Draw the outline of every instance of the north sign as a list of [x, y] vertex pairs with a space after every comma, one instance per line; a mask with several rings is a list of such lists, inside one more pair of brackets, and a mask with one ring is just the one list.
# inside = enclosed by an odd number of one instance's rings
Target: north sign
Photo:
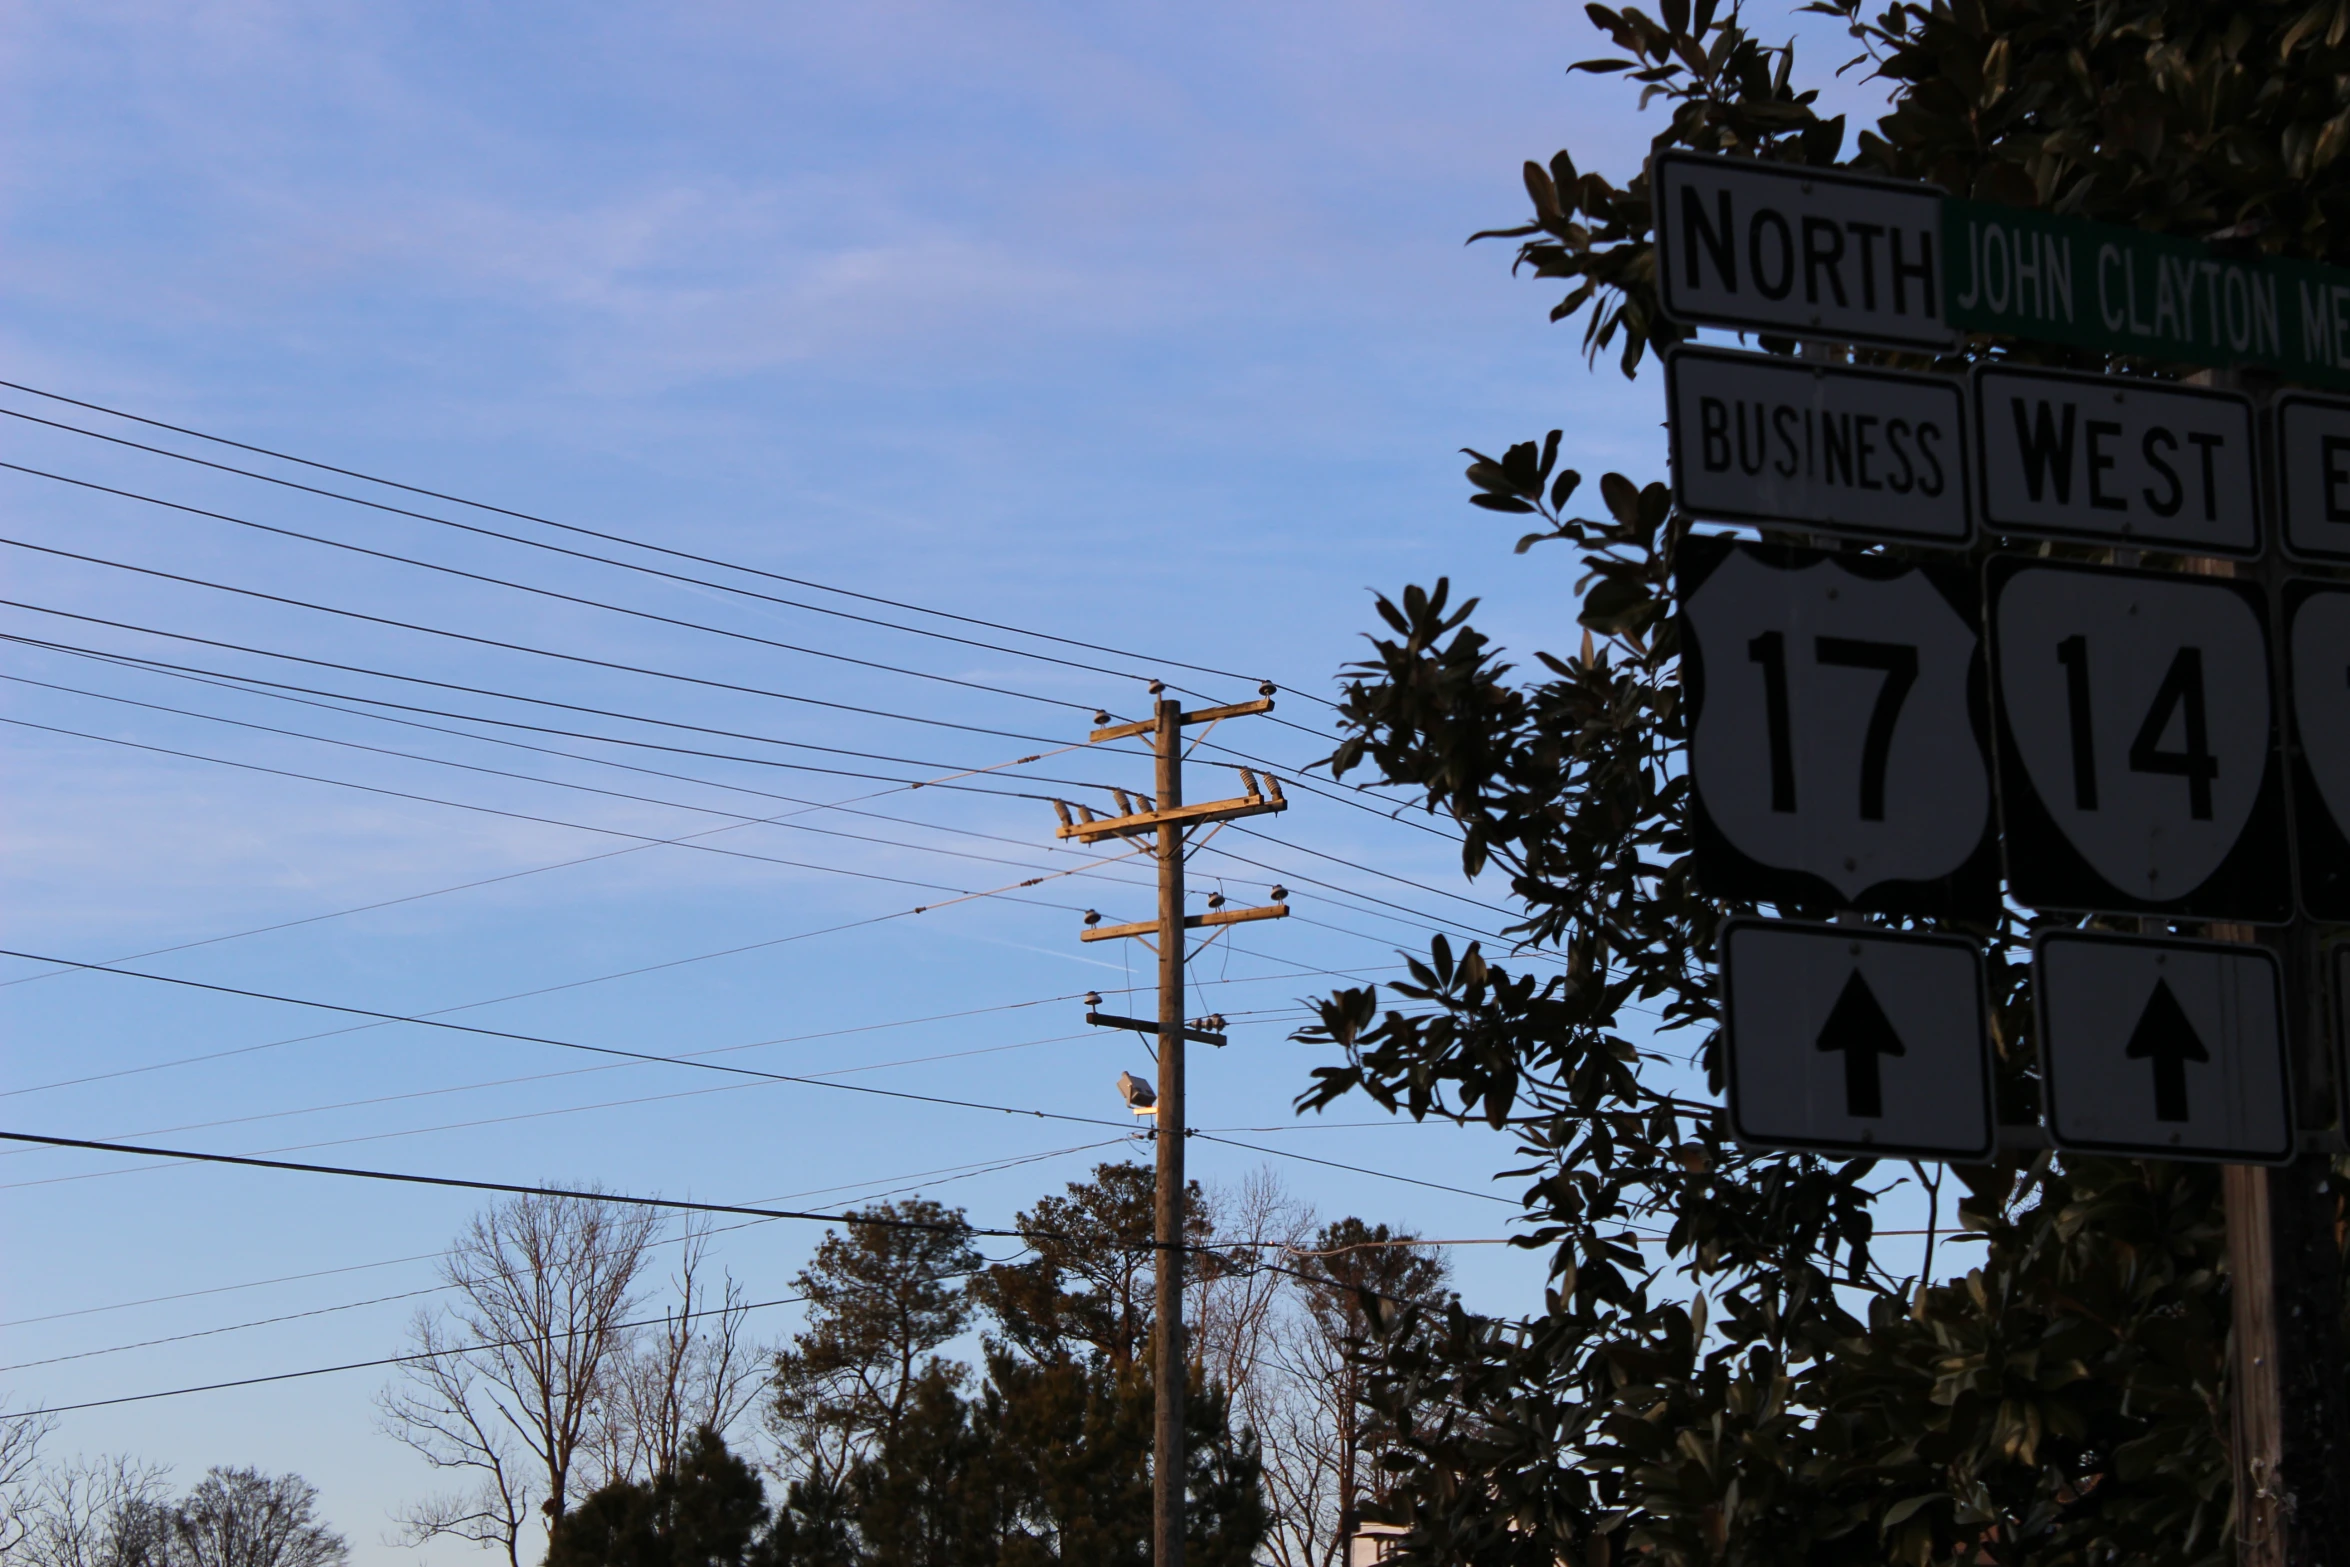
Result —
[[1667, 357], [1668, 423], [1676, 503], [1688, 514], [1719, 521], [1791, 526], [1871, 540], [1962, 547], [1971, 540], [1964, 386], [1959, 380], [1700, 348], [1680, 348]]
[[2283, 543], [2289, 553], [2315, 561], [2350, 561], [2350, 401], [2288, 393], [2277, 398], [2271, 407], [2271, 458], [2275, 477], [2276, 507]]
[[2227, 579], [2063, 565], [2005, 557], [1987, 567], [1990, 637], [1999, 723], [2000, 774], [2009, 885], [2016, 900], [2035, 907], [2281, 924], [2291, 913], [2289, 838], [2263, 597], [2254, 585]]
[[2248, 1163], [2282, 1163], [2295, 1153], [2280, 968], [2273, 954], [2258, 946], [2051, 930], [2034, 943], [2034, 985], [2046, 1121], [2055, 1146], [2088, 1152]]
[[1934, 186], [1754, 160], [1689, 153], [1658, 153], [1651, 161], [1650, 176], [1656, 204], [1657, 274], [1663, 310], [1677, 321], [1809, 338], [1925, 348], [1949, 347], [1957, 337], [1942, 319], [1940, 193]]
[[2258, 469], [2252, 404], [2242, 395], [2137, 379], [1985, 365], [1974, 374], [1982, 524], [1988, 531], [2070, 538], [2126, 547], [2174, 548], [2209, 555], [2250, 557], [2260, 550]]
[[1981, 954], [1971, 941], [1860, 928], [1742, 919], [1725, 924], [1720, 943], [1730, 1116], [1734, 1135], [1750, 1147], [1975, 1161], [1989, 1157], [1995, 1142], [1987, 1007]]
[[2295, 817], [2302, 908], [2313, 920], [2350, 923], [2350, 587], [2293, 582], [2285, 594], [2286, 649], [2294, 757]]
[[1693, 536], [1682, 544], [1679, 576], [1698, 876], [1709, 893], [1732, 900], [1938, 915], [1991, 916], [1999, 904], [1982, 646], [1973, 582], [1957, 569], [1743, 543], [1717, 536]]

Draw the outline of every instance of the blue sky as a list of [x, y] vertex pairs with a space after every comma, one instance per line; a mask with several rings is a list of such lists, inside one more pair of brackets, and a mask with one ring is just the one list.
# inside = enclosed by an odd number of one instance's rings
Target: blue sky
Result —
[[[884, 766], [739, 740], [682, 743], [904, 777], [984, 766], [1081, 739], [1092, 706], [1141, 712], [1140, 676], [1178, 658], [1322, 693], [1371, 623], [1369, 593], [1451, 572], [1516, 649], [1573, 638], [1569, 562], [1509, 555], [1511, 528], [1462, 504], [1457, 452], [1566, 427], [1574, 466], [1661, 476], [1661, 388], [1585, 368], [1546, 291], [1464, 236], [1522, 211], [1517, 164], [1563, 145], [1621, 176], [1654, 132], [1623, 85], [1562, 72], [1605, 47], [1573, 7], [1542, 5], [290, 6], [229, 3], [9, 8], [0, 379], [676, 549], [1144, 654], [1083, 671], [643, 577], [1, 418], [0, 460], [150, 499], [0, 469], [10, 539], [576, 657], [557, 660], [11, 548], [6, 597], [120, 625], [0, 609], [4, 633], [465, 712], [564, 723], [508, 703], [157, 637], [140, 627], [637, 716], [581, 726], [677, 741], [642, 718], [905, 759]], [[903, 910], [1077, 864], [1034, 799], [903, 791], [770, 828], [739, 820], [860, 797], [880, 782], [503, 732], [684, 777], [654, 777], [5, 643], [7, 944], [100, 961], [295, 920], [304, 925], [145, 959], [154, 972], [395, 1012], [451, 1008], [478, 1026], [665, 1053], [727, 1048], [760, 1067], [1110, 1120], [1139, 1044], [1084, 1029], [1074, 995], [1128, 984], [1127, 954], [1077, 944], [1079, 910], [1148, 914], [1141, 878], [1102, 870], [913, 917]], [[398, 1026], [283, 1043], [341, 1026], [323, 1013], [100, 976], [0, 988], [2, 1126], [518, 1180], [816, 1206], [917, 1186], [992, 1223], [1123, 1148], [1081, 1149], [994, 1173], [959, 1171], [1116, 1138], [1118, 1130], [622, 1065], [523, 1044]], [[0, 1311], [10, 1326], [0, 1387], [54, 1405], [395, 1354], [430, 1261], [473, 1208], [465, 1196], [52, 1152], [0, 1152]], [[1241, 902], [1286, 879], [1298, 913], [1203, 959], [1201, 1002], [1237, 1017], [1231, 1049], [1194, 1054], [1194, 1122], [1270, 1147], [1477, 1192], [1513, 1158], [1491, 1135], [1393, 1123], [1295, 1130], [1290, 1107], [1315, 1059], [1285, 1036], [1327, 972], [1377, 978], [1426, 924], [1493, 930], [1502, 916], [1337, 863], [1465, 891], [1442, 839], [1295, 791], [1295, 809], [1196, 862]], [[464, 1555], [386, 1545], [387, 1511], [432, 1478], [374, 1427], [371, 1372], [75, 1413], [58, 1447], [301, 1470], [367, 1562]], [[1505, 1203], [1203, 1143], [1197, 1173], [1230, 1183], [1264, 1162], [1315, 1206], [1455, 1237], [1505, 1234]], [[723, 629], [730, 637], [511, 590], [155, 505], [156, 499]], [[722, 1255], [756, 1300], [784, 1294], [815, 1233], [777, 1224], [727, 1236]], [[1484, 1246], [1456, 1258], [1471, 1304], [1511, 1312], [1540, 1303], [1538, 1263]], [[0, 406], [310, 482], [320, 475], [10, 392]], [[1322, 753], [1317, 736], [1260, 721], [1216, 736], [1293, 770]], [[1088, 783], [1148, 784], [1141, 759], [1088, 754], [1028, 769]], [[951, 631], [971, 629], [762, 580], [775, 594]], [[757, 637], [1020, 693], [1005, 695], [788, 652]], [[737, 856], [641, 845], [730, 825]], [[480, 523], [494, 518], [334, 479], [327, 487]], [[134, 1351], [120, 1345], [306, 1312], [322, 1314]], [[1316, 729], [1328, 712], [1300, 695], [1279, 716]], [[782, 696], [597, 668], [586, 657]], [[1186, 677], [1218, 698], [1251, 695], [1249, 681]]]

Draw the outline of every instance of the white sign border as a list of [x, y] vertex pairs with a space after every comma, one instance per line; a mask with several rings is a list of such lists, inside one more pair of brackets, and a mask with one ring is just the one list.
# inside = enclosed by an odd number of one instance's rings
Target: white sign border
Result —
[[[1981, 536], [1976, 495], [1978, 467], [1974, 396], [1966, 376], [1804, 360], [1747, 350], [1686, 342], [1672, 347], [1664, 355], [1669, 466], [1675, 506], [1694, 519], [1738, 526], [1800, 529], [1843, 539], [1963, 553], [1972, 549]], [[1951, 394], [1958, 412], [1957, 470], [1965, 532], [1961, 538], [1889, 528], [1869, 528], [1763, 512], [1735, 512], [1725, 508], [1696, 506], [1689, 501], [1684, 483], [1683, 442], [1675, 415], [1678, 404], [1677, 366], [1686, 359], [1802, 370], [1835, 378], [1889, 381]]]
[[[2033, 1028], [2036, 1060], [2040, 1071], [2041, 1120], [2053, 1148], [2097, 1156], [2188, 1162], [2277, 1166], [2291, 1163], [2298, 1153], [2296, 1110], [2299, 1101], [2292, 1049], [2293, 1014], [2288, 1010], [2283, 970], [2276, 953], [2257, 943], [2209, 941], [2186, 937], [2145, 935], [2070, 927], [2050, 927], [2036, 932], [2032, 939]], [[2043, 952], [2048, 943], [2066, 940], [2132, 945], [2169, 951], [2207, 952], [2235, 958], [2257, 957], [2269, 972], [2280, 1033], [2281, 1077], [2287, 1145], [2275, 1155], [2247, 1157], [2244, 1150], [2215, 1151], [2165, 1145], [2161, 1148], [2065, 1139], [2059, 1130], [2047, 1021]]]
[[[1984, 359], [1969, 368], [1970, 434], [1973, 441], [1975, 518], [1979, 533], [2031, 539], [2053, 539], [2099, 546], [2256, 561], [2262, 557], [2278, 522], [2270, 515], [2268, 470], [2259, 408], [2249, 393], [2136, 377], [2021, 364], [2008, 359]], [[2253, 542], [2249, 549], [2223, 548], [2207, 541], [2141, 533], [2125, 537], [2108, 531], [2070, 530], [2041, 524], [2005, 522], [1991, 515], [1988, 426], [1983, 409], [1981, 384], [1988, 374], [2007, 374], [2112, 389], [2116, 383], [2161, 393], [2235, 403], [2244, 410], [2252, 442], [2249, 456], [2253, 493]]]
[[[2278, 632], [2269, 597], [2256, 579], [2211, 577], [2024, 554], [2003, 549], [1984, 556], [1982, 608], [1992, 721], [1999, 849], [2006, 896], [2035, 911], [2092, 916], [2138, 916], [2185, 921], [2243, 923], [2266, 929], [2287, 927], [2300, 915], [2297, 823], [2293, 810], [2294, 778], [2286, 747], [2287, 731], [2276, 651]], [[1998, 593], [2026, 569], [2122, 575], [2230, 586], [2254, 598], [2268, 644], [2267, 676], [2270, 686], [2270, 736], [2266, 752], [2272, 787], [2278, 791], [2278, 820], [2284, 823], [2283, 872], [2287, 893], [2282, 914], [2253, 916], [2238, 912], [2218, 913], [2118, 898], [2109, 904], [2083, 905], [2023, 900], [2016, 891], [2014, 869], [2011, 769], [2023, 780], [2023, 793], [2057, 841], [2095, 875], [2048, 810], [2025, 769], [2012, 758], [1999, 679]], [[2222, 867], [2243, 851], [2241, 839]]]
[[[1803, 329], [1783, 321], [1734, 318], [1725, 314], [1684, 314], [1674, 308], [1669, 234], [1662, 172], [1667, 166], [1678, 163], [1704, 168], [1734, 165], [1737, 172], [1809, 183], [1820, 182], [1946, 200], [1947, 190], [1929, 182], [1865, 174], [1839, 168], [1822, 168], [1678, 149], [1654, 151], [1647, 162], [1659, 312], [1668, 320], [1687, 327], [1709, 326], [1803, 341], [1850, 343], [1926, 352], [1950, 352], [1960, 345], [1966, 335], [1942, 319], [1942, 299], [1936, 295], [1932, 320], [1941, 328], [1939, 334], [1885, 335]], [[1943, 263], [1939, 211], [1934, 238], [1936, 267]]]
[[[1995, 1157], [2000, 1140], [1986, 958], [1980, 941], [1944, 933], [1843, 925], [1742, 915], [1724, 921], [1716, 941], [1717, 988], [1720, 1008], [1725, 1111], [1732, 1136], [1743, 1147], [1767, 1151], [1810, 1153], [1829, 1158], [1912, 1158], [1950, 1163], [1984, 1163]], [[1936, 945], [1964, 949], [1973, 967], [1979, 1063], [1982, 1075], [1983, 1139], [1979, 1150], [1924, 1149], [1905, 1144], [1820, 1141], [1798, 1145], [1775, 1140], [1750, 1141], [1742, 1123], [1738, 1073], [1734, 1069], [1735, 1042], [1731, 996], [1733, 984], [1731, 954], [1733, 933], [1746, 928], [1766, 928], [1843, 942], [1873, 941], [1898, 945]]]

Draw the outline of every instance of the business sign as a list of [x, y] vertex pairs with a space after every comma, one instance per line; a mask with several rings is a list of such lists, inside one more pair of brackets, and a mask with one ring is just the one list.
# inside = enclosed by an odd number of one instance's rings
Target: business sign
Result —
[[1971, 541], [1964, 387], [1956, 378], [1908, 374], [1709, 349], [1680, 348], [1667, 356], [1668, 423], [1676, 504], [1693, 516], [1728, 522], [1791, 526], [1873, 540], [1962, 547]]
[[1944, 201], [1941, 216], [1946, 321], [1964, 330], [2004, 334], [2175, 363], [2261, 367], [2309, 384], [2350, 389], [2350, 270], [2299, 261], [2224, 253], [2203, 242], [1984, 202], [1955, 199]]
[[2258, 469], [2253, 405], [2242, 395], [2133, 378], [2079, 374], [1985, 364], [1974, 375], [1982, 522], [1987, 531], [2072, 538], [2120, 546], [2168, 548], [2209, 555], [2252, 556], [2260, 550]]
[[1923, 348], [1946, 348], [1958, 339], [1942, 318], [1941, 193], [1933, 186], [1745, 158], [1666, 152], [1651, 159], [1660, 303], [1674, 320], [1812, 338]]
[[2229, 579], [2063, 565], [2003, 556], [1987, 567], [1990, 636], [1999, 725], [2001, 796], [2009, 886], [2016, 900], [2038, 908], [2150, 913], [2189, 918], [2279, 923], [2291, 916], [2290, 854], [2263, 596], [2254, 585]]
[[1989, 918], [1999, 902], [1981, 636], [1973, 581], [1958, 569], [1745, 543], [1699, 535], [1681, 545], [1678, 588], [1683, 614], [1683, 684], [1690, 710], [1694, 840], [1699, 880], [1715, 896], [1741, 901]]
[[2052, 930], [2035, 939], [2034, 986], [2045, 1112], [2051, 1139], [2059, 1148], [2146, 1157], [2211, 1159], [2234, 1163], [2283, 1163], [2295, 1153], [2280, 967], [2274, 955], [2257, 946]]
[[1989, 1157], [1995, 1144], [1988, 1019], [1981, 953], [1971, 941], [1861, 928], [1743, 919], [1725, 924], [1720, 943], [1730, 1115], [1734, 1135], [1748, 1146], [1818, 1152], [1978, 1161]]
[[2286, 393], [2271, 404], [2271, 458], [2275, 480], [2276, 512], [2285, 549], [2296, 556], [2319, 561], [2350, 561], [2350, 401]]
[[2289, 693], [2294, 747], [2295, 803], [2302, 908], [2313, 920], [2350, 923], [2350, 587], [2295, 582], [2287, 587], [2284, 610]]

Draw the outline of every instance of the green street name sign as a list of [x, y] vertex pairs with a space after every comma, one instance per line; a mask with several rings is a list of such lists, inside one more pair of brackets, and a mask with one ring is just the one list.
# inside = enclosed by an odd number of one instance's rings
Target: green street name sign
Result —
[[1999, 333], [2148, 358], [2223, 367], [2257, 366], [2306, 384], [2350, 390], [2350, 269], [2279, 259], [2225, 258], [2201, 242], [1973, 200], [1944, 199], [1941, 215], [1945, 322], [1962, 330]]

